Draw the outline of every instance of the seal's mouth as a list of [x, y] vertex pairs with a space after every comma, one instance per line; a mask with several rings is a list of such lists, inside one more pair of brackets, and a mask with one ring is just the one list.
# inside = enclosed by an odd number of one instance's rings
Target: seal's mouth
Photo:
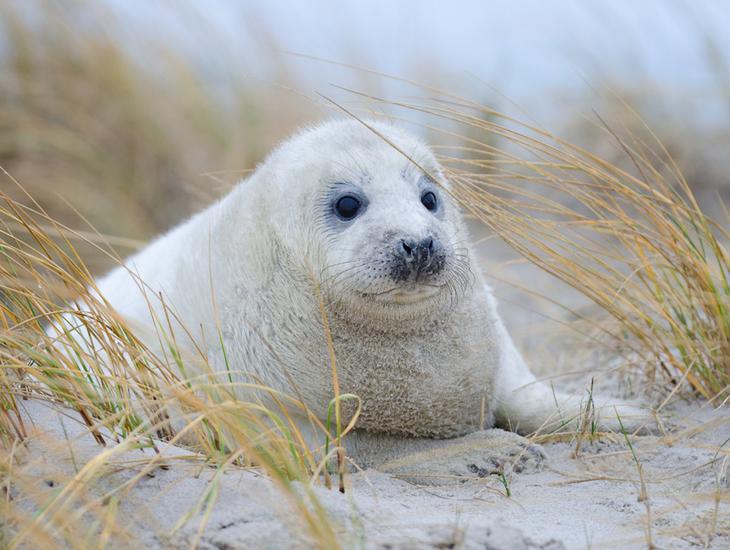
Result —
[[429, 299], [439, 293], [444, 285], [439, 285], [419, 283], [413, 283], [408, 285], [400, 285], [382, 292], [367, 294], [366, 296], [380, 303], [412, 304]]

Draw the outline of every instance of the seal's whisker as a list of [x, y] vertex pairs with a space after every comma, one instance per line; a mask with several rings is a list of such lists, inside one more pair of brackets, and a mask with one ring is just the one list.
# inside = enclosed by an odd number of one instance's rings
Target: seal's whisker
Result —
[[345, 261], [332, 264], [328, 265], [323, 268], [320, 272], [320, 282], [322, 282], [327, 278], [323, 276], [329, 271], [330, 271], [336, 267], [339, 267], [353, 264], [358, 260], [349, 260]]
[[[333, 287], [337, 285], [342, 285], [342, 282], [347, 280], [354, 275], [352, 272], [358, 269], [362, 269], [364, 267], [361, 263], [347, 268], [320, 282], [323, 287]], [[341, 278], [345, 277], [345, 279]]]

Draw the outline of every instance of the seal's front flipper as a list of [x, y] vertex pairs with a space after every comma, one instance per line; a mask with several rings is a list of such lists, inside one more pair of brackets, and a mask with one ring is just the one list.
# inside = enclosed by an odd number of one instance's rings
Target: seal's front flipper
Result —
[[497, 340], [500, 344], [500, 362], [497, 378], [497, 397], [495, 405], [496, 425], [522, 434], [549, 433], [556, 431], [580, 431], [586, 413], [590, 415], [589, 419], [600, 431], [653, 433], [658, 425], [651, 411], [635, 404], [615, 402], [607, 398], [593, 395], [582, 398], [557, 392], [550, 386], [537, 380], [528, 367], [496, 312], [496, 304], [491, 295], [488, 304], [493, 317]]
[[377, 470], [391, 474], [399, 478], [416, 484], [431, 485], [442, 485], [461, 482], [500, 474], [536, 472], [541, 469], [546, 457], [541, 447], [516, 434], [496, 429], [475, 432], [459, 438], [447, 440], [434, 440], [428, 449], [397, 458], [376, 466]]

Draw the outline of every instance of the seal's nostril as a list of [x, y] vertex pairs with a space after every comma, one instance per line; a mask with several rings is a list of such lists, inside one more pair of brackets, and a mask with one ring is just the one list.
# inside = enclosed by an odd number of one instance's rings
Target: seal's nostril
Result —
[[414, 247], [415, 247], [414, 243], [403, 240], [401, 243], [402, 249], [405, 254], [406, 258], [412, 256]]
[[430, 263], [433, 256], [434, 250], [434, 241], [433, 237], [427, 237], [422, 239], [418, 245], [418, 255], [419, 263], [424, 266]]

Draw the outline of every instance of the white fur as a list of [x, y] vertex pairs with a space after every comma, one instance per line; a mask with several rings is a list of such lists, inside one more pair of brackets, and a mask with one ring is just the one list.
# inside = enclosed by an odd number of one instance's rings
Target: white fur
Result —
[[[229, 195], [163, 236], [98, 282], [101, 291], [118, 312], [140, 325], [151, 325], [149, 302], [162, 318], [158, 292], [188, 331], [175, 324], [177, 344], [201, 346], [217, 370], [233, 369], [236, 381], [258, 381], [291, 394], [301, 393], [308, 405], [323, 418], [333, 393], [328, 351], [316, 289], [319, 283], [331, 326], [341, 390], [359, 395], [364, 405], [358, 428], [364, 432], [400, 437], [451, 438], [493, 425], [495, 415], [499, 424], [525, 433], [579, 414], [580, 400], [554, 394], [551, 388], [535, 381], [501, 322], [491, 291], [480, 277], [461, 217], [429, 148], [396, 127], [374, 123], [372, 129], [350, 120], [327, 123], [301, 132], [277, 148], [252, 176], [238, 185]], [[394, 293], [381, 294], [393, 285], [376, 270], [392, 235], [411, 235], [417, 238], [433, 233], [439, 235], [452, 258], [462, 258], [437, 283], [458, 281], [428, 292], [409, 303], [397, 303]], [[347, 227], [330, 223], [328, 189], [339, 181], [365, 191], [369, 201], [366, 212]], [[424, 170], [438, 180], [444, 210], [436, 216], [421, 205], [418, 184]], [[608, 427], [617, 428], [612, 410], [603, 416]], [[634, 416], [637, 410], [624, 407], [622, 417]], [[219, 343], [218, 329], [223, 336], [225, 358]], [[148, 289], [146, 299], [140, 289], [140, 279]]]

